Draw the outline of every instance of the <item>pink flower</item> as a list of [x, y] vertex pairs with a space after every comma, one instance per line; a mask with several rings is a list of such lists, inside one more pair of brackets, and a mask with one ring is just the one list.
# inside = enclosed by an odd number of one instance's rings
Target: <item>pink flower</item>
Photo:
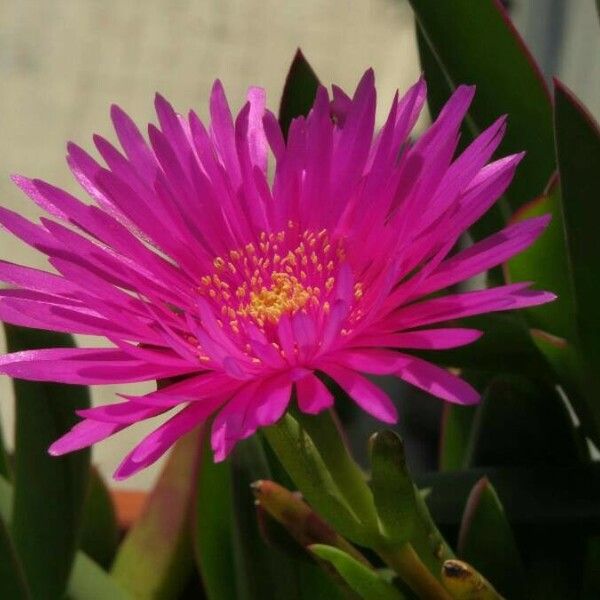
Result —
[[[193, 111], [183, 118], [159, 95], [155, 101], [160, 127], [148, 126], [149, 145], [123, 110], [113, 106], [112, 117], [123, 153], [97, 135], [93, 141], [107, 166], [102, 166], [75, 144], [68, 144], [68, 163], [76, 179], [96, 204], [88, 205], [44, 181], [13, 177], [18, 186], [50, 215], [37, 225], [2, 207], [0, 222], [16, 236], [47, 255], [58, 275], [2, 261], [0, 278], [14, 287], [0, 291], [0, 319], [17, 325], [107, 337], [113, 348], [49, 349], [13, 353], [0, 357], [0, 372], [23, 379], [95, 385], [169, 379], [167, 386], [138, 398], [123, 394], [121, 402], [80, 411], [83, 420], [50, 448], [56, 456], [96, 443], [132, 424], [178, 407], [178, 411], [147, 437], [124, 459], [114, 476], [125, 478], [157, 460], [179, 437], [214, 415], [212, 443], [217, 461], [225, 458], [236, 442], [275, 422], [286, 412], [294, 387], [300, 411], [315, 414], [332, 406], [334, 399], [317, 374], [327, 373], [362, 409], [386, 423], [398, 419], [393, 401], [363, 374], [392, 374], [447, 401], [463, 404], [477, 403], [478, 395], [466, 382], [443, 369], [406, 353], [410, 349], [443, 349], [469, 344], [482, 334], [474, 329], [436, 326], [451, 319], [536, 305], [554, 299], [551, 293], [530, 290], [527, 283], [435, 297], [429, 295], [494, 267], [531, 244], [547, 226], [547, 216], [520, 222], [464, 250], [452, 253], [458, 239], [506, 190], [522, 154], [488, 162], [504, 134], [505, 118], [497, 120], [454, 160], [460, 125], [474, 95], [473, 87], [460, 86], [427, 132], [414, 144], [408, 138], [425, 101], [426, 85], [421, 79], [399, 100], [396, 95], [384, 127], [374, 136], [375, 92], [373, 72], [365, 73], [352, 99], [335, 87], [331, 103], [325, 88], [320, 88], [310, 115], [292, 122], [287, 143], [273, 114], [265, 110], [265, 91], [254, 87], [234, 123], [220, 82], [215, 83], [210, 102], [211, 123], [208, 130]], [[274, 157], [274, 175], [268, 176], [268, 152]]]

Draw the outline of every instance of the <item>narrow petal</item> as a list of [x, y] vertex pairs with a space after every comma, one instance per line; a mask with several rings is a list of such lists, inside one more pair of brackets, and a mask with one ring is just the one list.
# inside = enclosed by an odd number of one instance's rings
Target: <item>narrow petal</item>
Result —
[[324, 384], [312, 373], [296, 382], [296, 389], [298, 401], [298, 405], [301, 411], [308, 414], [317, 414], [322, 411], [332, 407], [334, 403], [334, 397]]
[[480, 338], [483, 332], [474, 329], [462, 328], [440, 328], [434, 329], [376, 335], [368, 335], [360, 336], [351, 341], [354, 347], [378, 347], [383, 348], [387, 347], [396, 348], [417, 349], [438, 350], [454, 348], [470, 344]]
[[398, 309], [380, 325], [387, 331], [402, 329], [409, 329], [441, 322], [470, 316], [488, 312], [495, 312], [518, 309], [543, 304], [553, 300], [557, 297], [549, 292], [527, 289], [529, 283], [521, 283], [453, 295], [449, 295], [420, 302]]
[[114, 479], [121, 480], [127, 478], [152, 464], [162, 456], [175, 442], [207, 419], [218, 407], [223, 400], [215, 397], [212, 401], [193, 403], [183, 409], [143, 439], [125, 458], [114, 473]]
[[398, 417], [396, 409], [394, 405], [386, 393], [373, 383], [355, 371], [341, 366], [329, 363], [325, 363], [317, 367], [334, 379], [340, 386], [361, 408], [381, 421], [388, 423], [395, 423]]
[[76, 425], [66, 434], [53, 443], [48, 450], [51, 455], [58, 456], [90, 446], [107, 438], [123, 429], [126, 425], [116, 423], [102, 422], [86, 419]]
[[[171, 377], [182, 373], [182, 368], [153, 365], [130, 357], [121, 350], [96, 348], [57, 348], [53, 349], [30, 350], [6, 354], [0, 357], [0, 372], [13, 377], [33, 381], [53, 381], [65, 383], [90, 385], [99, 384], [136, 382]], [[187, 371], [193, 371], [195, 367], [189, 366]]]
[[255, 401], [257, 389], [261, 383], [253, 382], [242, 387], [227, 403], [214, 420], [211, 433], [211, 444], [214, 454], [215, 461], [219, 462], [225, 459], [237, 442], [251, 435], [259, 427], [250, 410], [251, 403]]
[[415, 357], [408, 357], [408, 362], [396, 372], [396, 375], [405, 381], [437, 397], [450, 402], [462, 405], [471, 405], [479, 402], [480, 396], [478, 392], [464, 380], [454, 375], [447, 370]]
[[168, 408], [153, 407], [136, 403], [130, 401], [126, 401], [76, 411], [79, 416], [87, 419], [109, 423], [118, 423], [127, 425], [153, 417], [166, 411]]

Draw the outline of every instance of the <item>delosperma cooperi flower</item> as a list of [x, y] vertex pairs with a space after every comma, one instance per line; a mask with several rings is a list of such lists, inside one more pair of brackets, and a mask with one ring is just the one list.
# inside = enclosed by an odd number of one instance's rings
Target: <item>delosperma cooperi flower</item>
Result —
[[[396, 95], [384, 126], [374, 133], [376, 96], [373, 73], [368, 70], [351, 99], [335, 86], [332, 100], [321, 86], [308, 116], [293, 120], [286, 141], [274, 115], [265, 108], [265, 91], [253, 87], [234, 122], [221, 85], [213, 85], [209, 128], [192, 112], [180, 117], [162, 97], [155, 98], [159, 127], [149, 125], [147, 142], [124, 111], [113, 106], [112, 117], [122, 152], [98, 135], [94, 139], [105, 167], [73, 143], [68, 145], [68, 165], [94, 203], [90, 205], [47, 183], [15, 176], [16, 184], [49, 214], [36, 225], [2, 207], [0, 220], [6, 229], [48, 256], [53, 274], [2, 261], [0, 278], [12, 286], [0, 291], [0, 318], [12, 324], [105, 337], [111, 348], [47, 349], [12, 353], [0, 358], [0, 372], [24, 379], [95, 385], [165, 379], [164, 387], [142, 396], [123, 395], [121, 402], [80, 411], [82, 421], [50, 448], [57, 455], [94, 444], [132, 424], [179, 408], [125, 458], [114, 476], [125, 478], [158, 459], [179, 437], [210, 418], [215, 459], [223, 460], [238, 441], [279, 420], [295, 394], [299, 410], [315, 414], [333, 406], [334, 398], [321, 377], [327, 374], [365, 411], [389, 424], [398, 418], [393, 401], [364, 374], [391, 374], [451, 403], [477, 403], [478, 393], [458, 376], [408, 353], [412, 349], [447, 349], [471, 343], [482, 334], [478, 330], [438, 324], [476, 314], [535, 306], [554, 298], [523, 283], [441, 296], [440, 291], [492, 268], [530, 245], [543, 231], [549, 219], [543, 216], [517, 223], [465, 249], [455, 250], [460, 236], [491, 207], [509, 185], [522, 154], [490, 161], [506, 129], [501, 117], [455, 157], [460, 126], [475, 92], [473, 87], [460, 86], [424, 135], [414, 143], [408, 138], [426, 99], [426, 85], [421, 79], [400, 99]], [[274, 167], [268, 175], [269, 153]]]

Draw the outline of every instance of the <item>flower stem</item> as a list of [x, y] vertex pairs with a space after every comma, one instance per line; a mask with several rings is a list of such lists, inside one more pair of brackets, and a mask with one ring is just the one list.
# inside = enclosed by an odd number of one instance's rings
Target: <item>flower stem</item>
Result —
[[446, 590], [443, 586], [427, 568], [417, 554], [410, 543], [406, 543], [398, 549], [381, 548], [377, 548], [376, 551], [383, 559], [400, 577], [411, 589], [417, 596], [423, 600], [452, 600], [452, 596]]
[[378, 532], [377, 516], [372, 493], [366, 481], [364, 474], [350, 454], [335, 416], [330, 410], [313, 416], [305, 415], [299, 412], [295, 415], [299, 423], [312, 439], [332, 477], [346, 501], [366, 528], [374, 532]]

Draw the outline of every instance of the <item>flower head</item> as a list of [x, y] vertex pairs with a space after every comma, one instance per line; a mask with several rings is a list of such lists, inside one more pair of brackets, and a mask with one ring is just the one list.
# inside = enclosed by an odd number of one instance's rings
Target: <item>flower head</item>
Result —
[[[407, 353], [411, 349], [444, 349], [468, 344], [481, 336], [477, 330], [437, 324], [475, 314], [533, 306], [553, 299], [550, 293], [530, 290], [527, 283], [463, 293], [433, 294], [497, 265], [531, 244], [547, 225], [546, 216], [521, 222], [463, 250], [454, 250], [461, 234], [483, 215], [509, 185], [521, 154], [489, 162], [503, 135], [506, 120], [501, 117], [455, 158], [459, 128], [474, 94], [473, 87], [459, 86], [429, 130], [414, 144], [409, 138], [427, 94], [421, 79], [400, 99], [396, 95], [383, 128], [374, 134], [376, 92], [372, 70], [366, 72], [352, 99], [334, 86], [333, 99], [320, 87], [310, 114], [293, 120], [286, 142], [274, 115], [265, 109], [265, 92], [255, 87], [234, 122], [220, 82], [215, 83], [210, 102], [211, 123], [208, 129], [193, 112], [182, 118], [160, 95], [155, 99], [159, 126], [149, 125], [147, 142], [123, 110], [113, 106], [112, 117], [122, 152], [98, 135], [94, 140], [105, 167], [73, 143], [68, 145], [68, 165], [94, 204], [86, 204], [48, 183], [15, 176], [14, 181], [51, 216], [35, 225], [2, 207], [0, 222], [15, 235], [47, 255], [54, 274], [2, 261], [0, 278], [13, 286], [0, 292], [0, 319], [23, 326], [101, 336], [111, 341], [111, 348], [49, 349], [8, 354], [0, 359], [0, 372], [20, 378], [90, 385], [165, 379], [158, 391], [81, 411], [82, 421], [50, 448], [57, 455], [91, 445], [136, 422], [178, 409], [125, 458], [115, 475], [126, 478], [156, 460], [182, 435], [213, 416], [212, 443], [217, 460], [224, 459], [236, 442], [277, 421], [287, 409], [294, 389], [300, 411], [314, 414], [333, 406], [333, 396], [320, 377], [327, 374], [365, 411], [388, 423], [398, 419], [394, 403], [365, 374], [392, 374], [449, 402], [475, 403], [479, 395], [456, 375]], [[268, 153], [272, 153], [275, 173], [268, 177]]]

